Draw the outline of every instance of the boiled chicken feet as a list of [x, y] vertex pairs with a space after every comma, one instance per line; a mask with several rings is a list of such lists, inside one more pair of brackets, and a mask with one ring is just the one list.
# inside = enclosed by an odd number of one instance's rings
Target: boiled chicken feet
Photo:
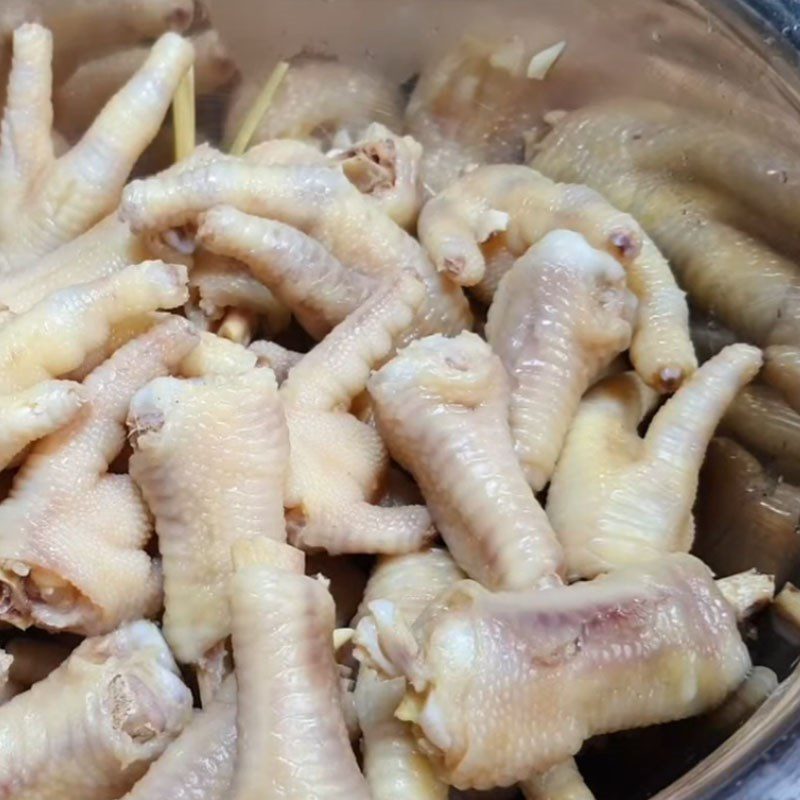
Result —
[[109, 635], [84, 640], [64, 663], [41, 681], [0, 708], [0, 748], [4, 754], [0, 768], [0, 784], [8, 798], [40, 798], [58, 796], [91, 800], [112, 800], [128, 790], [191, 719], [192, 696], [182, 681], [168, 648], [154, 624], [141, 621], [120, 628]]
[[196, 239], [207, 251], [245, 263], [255, 278], [265, 285], [293, 314], [302, 327], [314, 338], [321, 339], [361, 305], [381, 284], [377, 277], [353, 267], [345, 266], [315, 239], [290, 225], [246, 214], [230, 206], [217, 206], [201, 215]]
[[523, 780], [535, 770], [544, 771], [576, 753], [589, 736], [684, 718], [715, 707], [745, 678], [752, 664], [737, 627], [737, 613], [715, 584], [708, 568], [692, 556], [675, 553], [648, 564], [624, 569], [589, 582], [537, 592], [492, 594], [470, 580], [456, 584], [412, 636], [390, 604], [372, 603], [372, 624], [379, 633], [373, 637], [366, 617], [355, 634], [359, 658], [387, 673], [407, 677], [406, 696], [395, 716], [411, 723], [421, 747], [435, 761], [443, 778], [459, 788], [489, 788]]
[[353, 755], [340, 703], [339, 675], [332, 646], [335, 614], [333, 600], [324, 583], [303, 574], [303, 554], [291, 547], [263, 538], [237, 542], [233, 549], [235, 571], [231, 586], [231, 608], [238, 691], [237, 727], [239, 744], [231, 795], [232, 800], [257, 800], [266, 796], [298, 800], [369, 800], [370, 794]]
[[700, 469], [707, 446], [722, 415], [739, 390], [753, 378], [761, 365], [761, 351], [747, 344], [730, 345], [704, 364], [656, 414], [642, 439], [636, 431], [641, 422], [656, 406], [658, 398], [633, 372], [605, 379], [586, 395], [573, 422], [549, 490], [546, 511], [565, 549], [568, 575], [572, 578], [589, 578], [625, 565], [662, 557], [665, 552], [690, 550], [694, 533], [692, 513]]
[[231, 675], [225, 682], [209, 707], [196, 712], [179, 736], [150, 767], [147, 772], [123, 798], [123, 800], [155, 800], [162, 797], [177, 800], [228, 800], [237, 748], [236, 711], [236, 680]]
[[131, 167], [158, 130], [181, 78], [193, 61], [192, 45], [175, 34], [165, 34], [153, 47], [151, 54], [133, 78], [108, 102], [83, 137], [70, 151], [56, 160], [51, 139], [52, 110], [51, 81], [52, 37], [47, 30], [29, 23], [18, 28], [14, 35], [14, 56], [0, 138], [0, 186], [5, 201], [0, 219], [0, 281], [15, 274], [33, 261], [88, 230], [116, 206]]
[[286, 413], [291, 445], [290, 467], [285, 500], [290, 541], [298, 547], [323, 549], [331, 553], [397, 553], [415, 551], [435, 535], [426, 506], [412, 505], [388, 507], [375, 506], [388, 465], [388, 454], [376, 430], [348, 413], [352, 400], [364, 391], [371, 370], [393, 354], [396, 343], [413, 324], [423, 299], [423, 285], [408, 273], [380, 291], [346, 319], [292, 368], [280, 391]]
[[495, 589], [518, 589], [556, 582], [563, 568], [561, 549], [544, 512], [536, 500], [520, 468], [508, 424], [509, 382], [501, 361], [481, 338], [469, 332], [453, 339], [435, 335], [412, 343], [371, 377], [368, 385], [379, 429], [393, 457], [414, 476], [424, 496], [434, 522], [459, 566], [487, 587]]
[[[362, 736], [363, 768], [373, 800], [402, 800], [410, 797], [416, 800], [447, 800], [448, 786], [436, 777], [426, 756], [420, 751], [408, 726], [394, 717], [394, 712], [404, 695], [404, 683], [401, 679], [385, 680], [364, 664], [359, 671], [355, 691], [355, 699]], [[359, 614], [369, 614], [369, 604], [377, 599], [392, 602], [407, 624], [411, 625], [435, 598], [464, 576], [445, 550], [434, 548], [411, 554], [381, 558], [367, 585]]]
[[524, 166], [498, 165], [480, 168], [461, 178], [425, 206], [419, 219], [419, 235], [437, 267], [465, 286], [479, 283], [481, 297], [489, 302], [500, 279], [511, 264], [506, 252], [517, 257], [551, 230], [562, 228], [580, 232], [591, 246], [615, 256], [625, 269], [629, 287], [640, 303], [630, 352], [635, 368], [649, 384], [660, 391], [673, 391], [698, 365], [689, 335], [687, 306], [684, 294], [678, 287], [665, 259], [633, 218], [615, 208], [594, 190], [585, 186], [557, 183]]
[[76, 382], [53, 379], [79, 369], [86, 359], [109, 342], [114, 326], [151, 311], [178, 306], [187, 299], [185, 268], [156, 262], [148, 262], [130, 267], [108, 278], [62, 290], [51, 295], [21, 315], [11, 318], [0, 330], [0, 458], [0, 468], [5, 467], [31, 442], [53, 432], [74, 418], [86, 401], [85, 389]]
[[589, 246], [581, 235], [568, 231], [555, 231], [548, 234], [528, 251], [501, 280], [488, 314], [486, 337], [494, 352], [500, 356], [511, 380], [510, 423], [517, 454], [529, 483], [535, 491], [541, 490], [550, 479], [570, 423], [584, 392], [613, 359], [628, 348], [631, 338], [631, 323], [635, 313], [635, 299], [626, 291], [624, 270], [614, 258]]
[[16, 476], [9, 496], [0, 506], [0, 619], [23, 629], [31, 625], [52, 630], [68, 630], [90, 635], [111, 630], [122, 622], [155, 613], [161, 604], [161, 572], [144, 548], [153, 530], [148, 511], [129, 475], [108, 474], [108, 467], [125, 444], [124, 422], [131, 398], [142, 385], [176, 366], [197, 341], [188, 322], [174, 316], [124, 346], [85, 379], [86, 408], [71, 424], [37, 443]]
[[457, 333], [470, 325], [471, 317], [467, 302], [460, 288], [438, 273], [417, 241], [393, 222], [370, 197], [362, 195], [339, 170], [328, 167], [284, 166], [258, 166], [244, 159], [226, 158], [178, 174], [168, 173], [131, 183], [125, 191], [120, 213], [136, 232], [161, 232], [167, 236], [177, 228], [198, 223], [198, 215], [217, 205], [233, 205], [242, 212], [268, 218], [292, 227], [314, 239], [346, 268], [353, 267], [386, 283], [405, 271], [414, 272], [426, 285], [426, 300], [418, 322], [418, 329], [425, 332]]
[[532, 165], [554, 179], [586, 183], [604, 194], [612, 203], [634, 215], [666, 255], [680, 285], [689, 293], [694, 308], [713, 316], [744, 339], [760, 344], [796, 344], [800, 330], [800, 282], [796, 270], [797, 241], [794, 226], [798, 201], [795, 156], [778, 143], [754, 137], [674, 106], [652, 102], [623, 100], [589, 106], [568, 114], [542, 143]]
[[138, 391], [131, 402], [128, 425], [134, 451], [129, 469], [154, 515], [163, 567], [165, 600], [164, 634], [179, 662], [198, 664], [207, 652], [230, 635], [230, 616], [227, 599], [232, 566], [230, 548], [234, 541], [265, 535], [282, 542], [286, 537], [283, 510], [283, 490], [288, 459], [288, 435], [273, 373], [261, 367], [240, 374], [184, 380], [169, 377], [159, 378]]

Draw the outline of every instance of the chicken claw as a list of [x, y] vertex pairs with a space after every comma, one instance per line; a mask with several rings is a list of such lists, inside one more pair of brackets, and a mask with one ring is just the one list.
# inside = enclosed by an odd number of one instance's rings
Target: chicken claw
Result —
[[[364, 770], [373, 800], [400, 800], [407, 797], [416, 800], [446, 800], [449, 788], [436, 777], [427, 758], [419, 749], [408, 726], [396, 719], [393, 714], [404, 694], [403, 680], [383, 680], [365, 664], [359, 671], [355, 692], [356, 707], [363, 735]], [[375, 599], [394, 603], [408, 624], [413, 624], [426, 607], [442, 592], [464, 576], [446, 550], [434, 548], [417, 553], [382, 558], [370, 578], [356, 621], [369, 612], [368, 607]]]
[[762, 363], [759, 349], [739, 343], [726, 348], [704, 364], [655, 415], [643, 439], [637, 434], [638, 425], [657, 404], [658, 396], [632, 372], [602, 381], [586, 395], [573, 421], [548, 494], [547, 513], [564, 546], [569, 578], [588, 578], [623, 566], [661, 557], [665, 552], [690, 550], [694, 534], [692, 510], [705, 451], [719, 421], [738, 391], [755, 376]]
[[495, 589], [518, 589], [557, 582], [562, 566], [562, 552], [544, 512], [526, 482], [515, 455], [508, 422], [509, 384], [501, 361], [476, 334], [464, 333], [453, 339], [435, 335], [412, 343], [370, 378], [368, 388], [374, 404], [378, 427], [395, 459], [413, 474], [426, 500], [434, 522], [460, 567], [487, 587]]
[[52, 39], [49, 32], [37, 25], [27, 23], [14, 32], [14, 59], [9, 80], [8, 98], [0, 131], [0, 187], [5, 201], [0, 222], [0, 280], [12, 274], [89, 229], [116, 206], [123, 186], [136, 159], [158, 131], [180, 79], [193, 60], [192, 45], [175, 34], [166, 34], [156, 43], [143, 67], [105, 106], [81, 140], [67, 153], [56, 160], [50, 136], [52, 123], [51, 78]]
[[9, 496], [0, 506], [0, 619], [23, 629], [31, 625], [52, 630], [67, 630], [90, 635], [110, 630], [125, 621], [154, 613], [160, 606], [160, 571], [143, 548], [153, 532], [148, 512], [129, 475], [108, 474], [108, 466], [125, 444], [124, 421], [131, 398], [139, 387], [176, 365], [195, 344], [196, 337], [187, 321], [173, 317], [122, 347], [88, 376], [83, 384], [88, 406], [70, 425], [36, 443], [15, 479]]
[[169, 377], [159, 378], [138, 391], [132, 400], [127, 421], [134, 450], [129, 468], [156, 520], [156, 527], [163, 564], [165, 604], [163, 632], [179, 662], [198, 663], [206, 652], [230, 634], [230, 619], [227, 597], [232, 566], [230, 550], [233, 541], [264, 535], [284, 542], [283, 490], [288, 454], [288, 436], [274, 376], [269, 369], [252, 369], [242, 374], [184, 380]]
[[197, 712], [177, 738], [122, 800], [201, 800], [228, 800], [236, 755], [237, 734], [236, 727], [236, 680], [229, 676], [209, 707]]
[[156, 626], [141, 620], [105, 636], [84, 640], [66, 661], [42, 681], [0, 708], [0, 749], [4, 755], [0, 767], [0, 783], [7, 798], [41, 798], [57, 796], [93, 800], [112, 800], [127, 791], [191, 719], [191, 691], [181, 682], [174, 661]]
[[[398, 718], [411, 722], [421, 747], [434, 759], [443, 778], [459, 788], [503, 786], [549, 768], [575, 754], [586, 739], [594, 735], [670, 721], [698, 714], [718, 704], [746, 677], [752, 662], [738, 631], [736, 611], [718, 589], [708, 568], [692, 556], [674, 553], [649, 564], [624, 569], [587, 583], [541, 591], [492, 594], [470, 580], [459, 583], [437, 602], [438, 610], [417, 627], [414, 646], [390, 657], [402, 630], [383, 628], [378, 645], [394, 667], [409, 680], [405, 698], [395, 713]], [[371, 665], [374, 646], [363, 647], [357, 630], [356, 656]]]
[[512, 383], [509, 419], [518, 457], [529, 483], [535, 491], [541, 490], [550, 479], [570, 423], [582, 396], [601, 371], [629, 346], [636, 300], [626, 291], [624, 270], [612, 257], [589, 246], [581, 235], [568, 231], [552, 231], [530, 249], [501, 280], [488, 315], [486, 334], [488, 342], [503, 361]]
[[297, 229], [283, 223], [246, 214], [230, 206], [216, 206], [200, 216], [196, 240], [212, 253], [236, 259], [246, 264], [255, 277], [265, 285], [292, 313], [305, 330], [314, 338], [321, 339], [363, 303], [380, 286], [376, 277], [344, 265], [316, 240]]
[[[613, 207], [600, 194], [585, 186], [556, 183], [528, 167], [513, 165], [498, 165], [479, 168], [460, 179], [425, 205], [419, 220], [419, 235], [438, 269], [447, 272], [458, 284], [478, 285], [480, 298], [490, 302], [499, 281], [511, 262], [506, 252], [517, 257], [551, 230], [563, 228], [582, 234], [590, 245], [614, 256], [625, 267], [629, 287], [640, 303], [630, 352], [635, 368], [649, 384], [661, 391], [673, 391], [697, 366], [688, 328], [688, 309], [684, 295], [675, 282], [666, 260], [632, 217]], [[501, 248], [498, 255], [492, 240], [500, 235]]]
[[334, 628], [334, 601], [322, 582], [303, 575], [303, 555], [292, 548], [262, 538], [236, 544], [232, 550], [235, 570], [231, 586], [231, 608], [238, 689], [237, 723], [239, 747], [231, 795], [232, 800], [256, 800], [265, 796], [299, 800], [369, 800], [370, 795], [351, 748], [340, 704], [339, 676], [332, 645]]
[[29, 443], [60, 428], [75, 416], [85, 401], [84, 388], [70, 381], [56, 381], [52, 379], [75, 371], [112, 337], [112, 326], [152, 310], [178, 306], [186, 300], [186, 273], [184, 268], [157, 262], [148, 262], [130, 267], [108, 278], [62, 290], [47, 297], [25, 313], [10, 318], [0, 330], [0, 468], [5, 467]]
[[314, 239], [347, 268], [354, 267], [385, 282], [405, 271], [415, 272], [426, 284], [426, 305], [417, 325], [422, 331], [456, 333], [470, 325], [471, 317], [467, 301], [460, 288], [438, 273], [417, 241], [393, 222], [370, 197], [362, 195], [338, 169], [314, 166], [257, 166], [243, 159], [227, 158], [176, 174], [164, 174], [147, 179], [134, 181], [125, 189], [120, 215], [138, 232], [151, 231], [161, 232], [197, 223], [198, 215], [216, 205], [233, 205], [242, 212], [269, 218], [297, 229]]
[[380, 483], [389, 463], [386, 449], [376, 430], [348, 413], [351, 401], [365, 389], [370, 370], [393, 353], [396, 342], [414, 323], [423, 298], [423, 285], [413, 275], [405, 274], [370, 298], [362, 307], [348, 317], [292, 369], [280, 389], [287, 417], [291, 446], [290, 467], [285, 499], [290, 540], [298, 547], [323, 549], [331, 553], [397, 553], [415, 551], [435, 535], [426, 506], [410, 505], [387, 508], [371, 504], [378, 499]]

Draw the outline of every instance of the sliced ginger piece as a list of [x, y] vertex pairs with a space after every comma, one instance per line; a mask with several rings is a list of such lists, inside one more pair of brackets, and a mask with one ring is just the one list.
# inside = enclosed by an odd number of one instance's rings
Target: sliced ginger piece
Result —
[[[633, 217], [612, 206], [603, 196], [586, 186], [555, 182], [528, 167], [514, 165], [483, 166], [459, 179], [425, 206], [418, 222], [419, 235], [437, 267], [463, 286], [478, 284], [488, 276], [492, 284], [481, 287], [482, 298], [490, 301], [502, 271], [497, 264], [510, 264], [507, 253], [519, 256], [551, 230], [563, 228], [582, 234], [589, 244], [614, 256], [626, 270], [628, 286], [640, 302], [631, 349], [632, 362], [645, 381], [660, 391], [672, 391], [698, 366], [689, 335], [687, 302], [670, 271], [669, 264]], [[493, 238], [503, 242], [499, 254], [492, 252]], [[487, 275], [487, 255], [496, 263]]]
[[0, 619], [23, 629], [31, 626], [89, 634], [108, 631], [123, 622], [157, 612], [161, 603], [161, 579], [159, 567], [143, 549], [152, 534], [152, 521], [141, 497], [130, 476], [108, 473], [108, 467], [125, 445], [124, 421], [131, 398], [142, 385], [175, 367], [196, 342], [196, 336], [187, 321], [173, 317], [120, 348], [112, 357], [94, 370], [85, 380], [86, 408], [70, 425], [36, 443], [16, 477], [10, 495], [0, 506]]
[[179, 80], [193, 60], [191, 44], [174, 34], [166, 34], [153, 46], [150, 56], [131, 80], [109, 101], [82, 138], [71, 150], [56, 160], [51, 139], [52, 114], [51, 79], [52, 39], [50, 33], [36, 24], [26, 24], [14, 31], [14, 56], [0, 142], [0, 187], [5, 201], [0, 219], [0, 280], [15, 274], [33, 261], [88, 230], [117, 205], [122, 188], [136, 159], [158, 131]]
[[161, 377], [139, 390], [132, 400], [127, 420], [134, 452], [130, 460], [130, 474], [141, 489], [154, 518], [163, 567], [165, 603], [163, 632], [177, 658], [184, 663], [199, 663], [205, 653], [230, 635], [230, 618], [227, 600], [232, 565], [230, 551], [234, 541], [266, 536], [282, 541], [286, 536], [283, 509], [283, 490], [288, 459], [288, 435], [273, 373], [261, 367], [236, 375], [213, 376], [192, 380]]
[[413, 342], [370, 378], [369, 388], [379, 429], [393, 457], [414, 476], [424, 496], [434, 522], [459, 566], [469, 575], [492, 589], [518, 589], [558, 583], [563, 561], [562, 551], [544, 512], [527, 483], [518, 462], [508, 424], [509, 384], [503, 365], [486, 342], [475, 334], [464, 333], [451, 339], [438, 335]]
[[396, 553], [416, 550], [434, 535], [427, 508], [417, 505], [385, 507], [372, 504], [378, 500], [382, 478], [388, 466], [388, 453], [377, 431], [347, 412], [354, 398], [365, 389], [370, 370], [392, 355], [398, 340], [413, 326], [424, 295], [422, 283], [412, 275], [405, 274], [377, 293], [341, 323], [292, 368], [280, 391], [286, 412], [291, 444], [290, 467], [286, 495], [290, 540], [299, 547], [323, 549], [330, 553]]
[[231, 607], [238, 690], [237, 726], [239, 746], [230, 800], [257, 800], [266, 794], [294, 800], [370, 800], [369, 791], [355, 760], [341, 708], [339, 674], [333, 653], [334, 601], [322, 582], [302, 574], [302, 554], [293, 555], [290, 546], [260, 539], [236, 543], [232, 551], [235, 570], [231, 585]]
[[658, 397], [633, 372], [610, 378], [596, 385], [585, 397], [573, 421], [548, 493], [547, 513], [564, 546], [570, 578], [589, 578], [625, 565], [662, 557], [664, 553], [691, 549], [694, 533], [692, 513], [701, 463], [716, 426], [739, 390], [754, 377], [761, 365], [761, 352], [753, 346], [738, 344], [727, 347], [703, 365], [656, 414], [642, 439], [636, 429], [657, 403]]
[[581, 235], [568, 231], [555, 231], [548, 234], [519, 259], [501, 281], [489, 311], [486, 327], [487, 340], [503, 362], [511, 380], [510, 423], [517, 454], [529, 483], [535, 491], [542, 490], [551, 477], [571, 420], [585, 391], [620, 353], [629, 347], [636, 300], [625, 289], [625, 271], [614, 258], [591, 247]]

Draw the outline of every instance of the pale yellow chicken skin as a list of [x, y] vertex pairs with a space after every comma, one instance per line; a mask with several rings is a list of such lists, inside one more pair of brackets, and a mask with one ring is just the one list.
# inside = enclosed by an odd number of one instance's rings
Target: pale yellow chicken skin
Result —
[[76, 382], [52, 379], [82, 370], [88, 361], [92, 367], [97, 356], [114, 338], [114, 328], [157, 309], [176, 307], [187, 299], [185, 268], [156, 262], [148, 262], [129, 267], [110, 277], [54, 292], [24, 313], [10, 318], [0, 330], [0, 409], [3, 413], [0, 423], [0, 467], [5, 467], [31, 442], [57, 430], [77, 415], [87, 400], [84, 387]]
[[90, 374], [84, 382], [87, 399], [86, 410], [67, 427], [43, 439], [34, 447], [16, 476], [10, 494], [0, 506], [0, 618], [22, 629], [32, 625], [52, 630], [69, 630], [89, 635], [109, 631], [124, 621], [146, 617], [158, 611], [161, 603], [161, 575], [157, 565], [143, 548], [152, 534], [151, 518], [138, 490], [127, 474], [110, 474], [107, 469], [126, 443], [124, 423], [131, 398], [142, 385], [175, 367], [196, 343], [196, 336], [187, 321], [174, 317], [125, 345]]
[[615, 257], [626, 270], [628, 287], [640, 301], [631, 344], [632, 363], [646, 382], [660, 391], [672, 391], [698, 366], [689, 335], [687, 302], [664, 257], [634, 218], [611, 205], [603, 196], [587, 186], [554, 182], [532, 169], [519, 165], [494, 165], [473, 170], [430, 201], [423, 210], [419, 222], [419, 235], [437, 268], [450, 274], [459, 284], [476, 285], [480, 299], [490, 303], [502, 275], [509, 269], [515, 258], [553, 229], [567, 229], [582, 234], [590, 245]]
[[552, 231], [530, 249], [501, 280], [489, 311], [485, 331], [488, 342], [502, 360], [511, 381], [509, 420], [518, 457], [533, 491], [540, 491], [550, 480], [571, 420], [586, 389], [615, 358], [629, 347], [636, 302], [625, 286], [625, 272], [614, 258], [591, 247], [581, 235], [568, 231]]
[[[421, 746], [432, 756], [443, 778], [460, 788], [504, 786], [559, 763], [577, 752], [586, 738], [597, 734], [663, 722], [697, 714], [720, 703], [746, 676], [752, 663], [737, 628], [737, 613], [718, 589], [709, 570], [696, 558], [678, 553], [646, 565], [621, 570], [588, 583], [527, 593], [491, 593], [472, 582], [461, 582], [440, 600], [413, 637], [400, 623], [382, 625], [389, 615], [375, 602], [372, 608], [379, 629], [377, 661], [389, 664], [409, 681], [405, 698], [395, 714], [412, 723]], [[357, 632], [359, 658], [374, 665], [372, 640], [361, 641]]]
[[231, 586], [234, 657], [236, 661], [238, 689], [238, 751], [231, 795], [232, 800], [257, 800], [265, 794], [290, 800], [369, 800], [370, 794], [353, 755], [340, 703], [339, 676], [333, 652], [334, 603], [324, 584], [303, 574], [303, 555], [288, 546], [262, 539], [239, 543], [234, 549], [235, 571]]
[[25, 800], [52, 800], [58, 797], [79, 797], [88, 800], [112, 800], [128, 790], [191, 719], [191, 692], [181, 681], [173, 657], [155, 625], [141, 620], [105, 636], [84, 640], [63, 664], [31, 689], [0, 708], [0, 783], [9, 797]]
[[207, 651], [230, 635], [230, 619], [227, 598], [232, 565], [230, 551], [234, 541], [265, 535], [284, 542], [283, 492], [289, 455], [288, 434], [274, 376], [269, 369], [259, 368], [237, 375], [214, 376], [186, 381], [168, 377], [157, 379], [140, 390], [132, 399], [127, 421], [134, 452], [130, 460], [130, 474], [142, 491], [155, 520], [164, 577], [165, 606], [164, 633], [179, 662], [198, 663]]
[[[193, 61], [192, 45], [175, 34], [167, 34], [157, 42], [140, 70], [104, 107], [82, 139], [68, 152], [56, 160], [51, 139], [52, 114], [51, 91], [52, 35], [36, 24], [23, 25], [14, 32], [14, 54], [0, 146], [0, 183], [5, 201], [0, 219], [0, 278], [12, 276], [38, 258], [88, 230], [116, 206], [123, 186], [137, 157], [156, 134], [182, 76]], [[128, 124], [131, 117], [136, 119], [136, 125]]]
[[338, 169], [314, 166], [258, 166], [241, 159], [227, 158], [183, 172], [134, 181], [125, 190], [120, 213], [136, 232], [165, 232], [198, 221], [198, 216], [217, 205], [232, 205], [242, 212], [263, 217], [292, 227], [313, 238], [342, 263], [388, 282], [407, 270], [417, 275], [426, 285], [425, 303], [417, 325], [419, 331], [457, 333], [471, 324], [471, 314], [462, 290], [438, 273], [417, 241], [391, 220], [372, 198], [362, 195]]
[[[402, 700], [404, 685], [401, 679], [385, 680], [365, 665], [360, 668], [355, 689], [355, 701], [362, 733], [363, 769], [373, 800], [402, 800], [411, 797], [415, 800], [447, 800], [448, 786], [437, 778], [427, 758], [419, 749], [408, 726], [394, 717], [394, 711]], [[394, 603], [408, 624], [412, 624], [434, 598], [464, 576], [446, 550], [433, 548], [412, 554], [382, 558], [377, 565], [367, 585], [358, 616], [368, 613], [369, 604], [375, 600], [386, 600]]]
[[423, 298], [423, 286], [414, 276], [406, 274], [379, 292], [348, 317], [291, 369], [280, 390], [290, 435], [290, 465], [285, 498], [290, 541], [300, 548], [325, 550], [330, 553], [398, 553], [415, 551], [435, 536], [428, 510], [423, 505], [375, 506], [388, 465], [387, 449], [377, 431], [348, 412], [353, 400], [364, 391], [371, 370], [392, 355], [401, 336], [413, 326]]
[[414, 476], [424, 496], [434, 522], [459, 566], [469, 575], [491, 589], [519, 589], [558, 582], [564, 555], [546, 516], [529, 487], [518, 463], [508, 423], [509, 383], [501, 361], [478, 335], [464, 332], [456, 338], [433, 336], [413, 342], [371, 377], [368, 385], [379, 429], [393, 457]]
[[668, 552], [690, 550], [694, 535], [692, 512], [704, 452], [718, 423], [736, 393], [754, 377], [763, 361], [758, 348], [740, 344], [727, 347], [701, 367], [654, 416], [643, 439], [637, 432], [638, 425], [657, 404], [658, 396], [633, 373], [612, 377], [598, 384], [585, 396], [573, 422], [548, 493], [547, 513], [565, 548], [568, 575], [572, 578], [588, 578], [623, 566], [658, 558]]
[[236, 712], [237, 712], [235, 677], [228, 677], [209, 707], [195, 712], [179, 736], [150, 767], [147, 772], [123, 798], [123, 800], [154, 800], [164, 798], [177, 800], [228, 800], [237, 748]]

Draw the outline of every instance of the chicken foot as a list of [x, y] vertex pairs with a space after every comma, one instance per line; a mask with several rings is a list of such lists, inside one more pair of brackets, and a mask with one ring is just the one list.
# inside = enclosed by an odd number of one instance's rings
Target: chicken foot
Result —
[[719, 421], [738, 391], [755, 376], [761, 364], [761, 351], [749, 345], [739, 344], [727, 347], [703, 365], [656, 414], [642, 439], [636, 429], [659, 399], [633, 372], [603, 380], [586, 395], [573, 421], [548, 493], [547, 513], [564, 546], [569, 578], [589, 578], [625, 565], [662, 557], [665, 552], [690, 550], [694, 534], [692, 510], [705, 451]]

